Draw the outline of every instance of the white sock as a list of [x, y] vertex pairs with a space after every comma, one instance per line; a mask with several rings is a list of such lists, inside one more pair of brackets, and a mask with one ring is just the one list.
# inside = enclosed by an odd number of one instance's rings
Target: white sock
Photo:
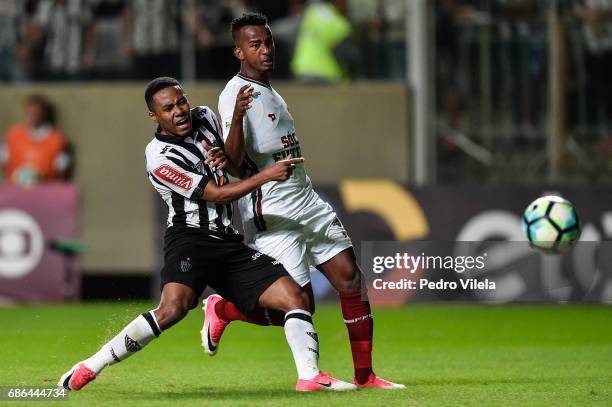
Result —
[[319, 346], [317, 333], [312, 323], [311, 313], [303, 310], [297, 309], [289, 312], [285, 315], [285, 320], [284, 329], [287, 341], [292, 351], [298, 374], [299, 379], [309, 380], [319, 374], [318, 360], [319, 354]]
[[107, 343], [95, 354], [83, 362], [83, 363], [97, 374], [108, 365], [114, 364], [127, 358], [144, 347], [152, 340], [160, 335], [161, 331], [152, 310], [139, 316], [127, 325], [123, 330]]

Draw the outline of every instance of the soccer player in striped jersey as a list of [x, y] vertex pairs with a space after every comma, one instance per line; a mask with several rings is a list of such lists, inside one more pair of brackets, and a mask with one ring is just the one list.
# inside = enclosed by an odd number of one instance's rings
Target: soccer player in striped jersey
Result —
[[215, 115], [208, 107], [191, 108], [181, 86], [175, 79], [163, 77], [150, 82], [144, 94], [150, 117], [158, 126], [154, 139], [146, 146], [146, 168], [150, 180], [169, 208], [168, 225], [164, 240], [164, 265], [161, 271], [161, 300], [158, 308], [146, 312], [136, 318], [92, 356], [76, 364], [61, 377], [58, 385], [68, 390], [79, 390], [94, 379], [105, 367], [122, 361], [141, 349], [183, 318], [189, 310], [195, 307], [202, 292], [208, 286], [229, 299], [242, 314], [250, 316], [257, 306], [269, 308], [283, 314], [286, 339], [292, 352], [298, 373], [297, 391], [326, 390], [351, 390], [355, 385], [337, 380], [318, 369], [318, 339], [308, 308], [308, 297], [277, 261], [245, 245], [242, 237], [232, 227], [230, 202], [253, 191], [270, 181], [282, 182], [288, 179], [296, 166], [303, 162], [302, 158], [284, 159], [254, 176], [235, 183], [228, 183], [225, 168], [237, 174], [237, 169], [227, 162], [221, 148], [223, 144]]
[[[373, 372], [371, 359], [373, 330], [373, 320], [366, 291], [362, 283], [362, 273], [356, 261], [351, 241], [331, 206], [317, 195], [303, 167], [299, 166], [287, 181], [267, 183], [239, 200], [238, 205], [242, 218], [247, 243], [257, 250], [279, 260], [296, 282], [308, 292], [312, 311], [314, 307], [309, 267], [314, 266], [324, 274], [339, 294], [344, 321], [348, 330], [354, 366], [354, 383], [359, 387], [371, 387], [389, 389], [405, 387], [380, 378]], [[240, 71], [229, 81], [219, 97], [219, 108], [228, 159], [236, 166], [245, 165], [249, 175], [254, 176], [290, 156], [301, 156], [300, 143], [295, 130], [293, 117], [289, 112], [285, 101], [269, 84], [274, 65], [274, 41], [265, 16], [249, 13], [232, 21], [231, 30], [235, 45], [234, 55], [240, 62]], [[273, 311], [258, 310], [247, 318], [232, 310], [230, 301], [218, 296], [212, 296], [204, 303], [205, 321], [202, 337], [205, 350], [211, 355], [215, 354], [222, 334], [228, 323], [234, 320], [242, 320], [262, 324], [282, 325], [282, 317]]]

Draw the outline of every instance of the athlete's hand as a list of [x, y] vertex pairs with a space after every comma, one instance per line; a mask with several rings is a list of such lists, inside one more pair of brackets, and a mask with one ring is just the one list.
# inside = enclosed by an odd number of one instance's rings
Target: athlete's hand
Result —
[[255, 92], [254, 88], [248, 84], [241, 87], [236, 97], [236, 101], [234, 111], [234, 119], [242, 119], [246, 113], [252, 106], [253, 97], [258, 96], [261, 92]]
[[208, 155], [204, 163], [210, 167], [213, 170], [219, 169], [220, 170], [224, 170], [228, 163], [227, 158], [224, 151], [219, 147], [212, 147], [203, 139], [201, 143]]
[[291, 153], [286, 159], [279, 161], [272, 166], [262, 171], [265, 175], [268, 180], [273, 181], [284, 181], [288, 179], [291, 175], [297, 164], [301, 164], [305, 162], [304, 158], [292, 158]]

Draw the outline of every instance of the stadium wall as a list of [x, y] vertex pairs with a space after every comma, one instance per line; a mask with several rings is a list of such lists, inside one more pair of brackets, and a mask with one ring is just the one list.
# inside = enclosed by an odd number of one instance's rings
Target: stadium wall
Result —
[[[155, 127], [147, 118], [143, 95], [144, 83], [116, 84], [99, 83], [91, 85], [73, 84], [0, 87], [0, 102], [4, 110], [0, 118], [0, 129], [4, 129], [23, 118], [23, 103], [28, 94], [37, 93], [46, 94], [57, 107], [59, 127], [74, 145], [76, 153], [76, 181], [81, 190], [82, 208], [82, 238], [88, 248], [81, 262], [84, 271], [119, 273], [148, 273], [157, 266], [159, 254], [156, 250], [156, 198], [144, 172], [144, 148], [152, 136]], [[287, 102], [294, 117], [310, 177], [317, 183], [335, 183], [344, 178], [361, 177], [387, 178], [402, 182], [408, 179], [408, 92], [401, 84], [358, 84], [331, 86], [300, 85], [279, 83], [277, 89]], [[217, 97], [224, 83], [186, 86], [192, 105], [205, 104], [217, 109]]]

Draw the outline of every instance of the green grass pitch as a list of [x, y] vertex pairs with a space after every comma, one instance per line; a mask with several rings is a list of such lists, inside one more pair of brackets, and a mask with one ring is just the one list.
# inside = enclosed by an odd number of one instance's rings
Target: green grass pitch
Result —
[[[67, 401], [49, 403], [61, 405], [153, 406], [157, 405], [332, 406], [397, 406], [569, 406], [612, 405], [612, 308], [600, 306], [487, 306], [447, 304], [443, 305], [410, 305], [396, 309], [375, 309], [374, 367], [382, 376], [406, 384], [408, 389], [392, 391], [367, 390], [345, 393], [298, 394], [294, 392], [295, 368], [281, 328], [259, 327], [237, 322], [228, 327], [217, 357], [208, 357], [200, 347], [201, 310], [195, 309], [184, 320], [130, 359], [106, 369], [99, 377], [80, 392], [72, 392]], [[55, 386], [60, 375], [77, 361], [88, 356], [138, 314], [154, 307], [148, 303], [116, 302], [61, 306], [32, 306], [0, 309], [0, 386]], [[314, 317], [321, 342], [321, 367], [346, 381], [352, 377], [352, 365], [346, 331], [337, 305], [320, 305]], [[19, 402], [12, 405], [42, 405], [38, 402]]]

